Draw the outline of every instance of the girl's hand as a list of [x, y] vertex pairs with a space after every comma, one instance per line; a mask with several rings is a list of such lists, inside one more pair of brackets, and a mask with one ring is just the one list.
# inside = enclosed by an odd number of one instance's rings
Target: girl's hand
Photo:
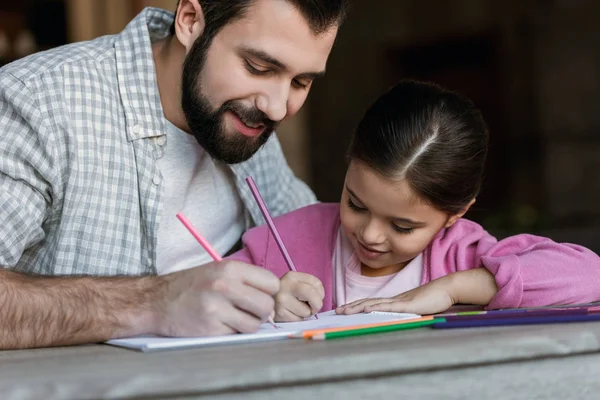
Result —
[[451, 294], [450, 279], [446, 276], [406, 292], [400, 294], [391, 298], [375, 298], [358, 300], [335, 309], [337, 314], [352, 314], [375, 311], [392, 312], [411, 313], [423, 315], [440, 313], [448, 309], [457, 302]]
[[424, 315], [444, 312], [453, 305], [459, 303], [466, 304], [487, 305], [496, 294], [498, 290], [494, 276], [487, 269], [479, 267], [474, 269], [456, 272], [437, 279], [424, 285], [390, 298], [363, 299], [337, 308], [336, 313], [341, 314], [352, 314], [375, 311], [412, 313]]
[[278, 322], [285, 322], [300, 321], [317, 313], [322, 309], [325, 291], [322, 282], [317, 278], [310, 274], [298, 272], [287, 272], [281, 279], [279, 292], [274, 296], [275, 302], [275, 315], [274, 320]]

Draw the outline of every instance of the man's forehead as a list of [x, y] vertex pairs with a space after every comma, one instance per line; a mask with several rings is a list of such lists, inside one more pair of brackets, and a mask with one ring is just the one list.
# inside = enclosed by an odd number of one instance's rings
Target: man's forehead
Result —
[[259, 52], [283, 64], [298, 73], [310, 72], [319, 73], [325, 70], [326, 61], [334, 42], [338, 27], [334, 25], [329, 29], [319, 34], [314, 33], [303, 15], [289, 2], [282, 0], [256, 0], [247, 10], [243, 18], [233, 22], [223, 29], [234, 42], [238, 50], [251, 49], [255, 52]]

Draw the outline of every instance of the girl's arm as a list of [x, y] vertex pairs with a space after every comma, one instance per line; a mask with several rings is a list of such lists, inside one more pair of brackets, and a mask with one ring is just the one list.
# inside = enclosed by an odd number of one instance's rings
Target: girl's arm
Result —
[[439, 279], [448, 279], [448, 290], [453, 300], [453, 305], [458, 303], [463, 304], [488, 305], [495, 295], [497, 294], [498, 290], [494, 275], [484, 268], [477, 268], [470, 270], [460, 271]]
[[465, 220], [460, 220], [452, 227], [442, 232], [429, 247], [426, 254], [427, 266], [424, 270], [424, 280], [427, 282], [455, 272], [483, 267], [493, 275], [498, 290], [488, 304], [488, 308], [511, 308], [583, 303], [600, 301], [600, 291], [596, 283], [600, 281], [600, 257], [589, 249], [578, 245], [563, 243], [557, 243], [548, 238], [525, 234], [512, 236], [498, 241], [475, 223]]
[[352, 314], [359, 312], [382, 311], [429, 314], [440, 313], [456, 303], [484, 305], [489, 309], [512, 308], [584, 303], [600, 301], [600, 257], [589, 249], [573, 244], [557, 243], [547, 238], [531, 235], [517, 235], [498, 241], [477, 224], [466, 220], [459, 220], [453, 227], [442, 231], [426, 249], [422, 286], [390, 298], [363, 299], [337, 309], [338, 313]]
[[487, 305], [497, 292], [496, 282], [494, 276], [484, 268], [477, 268], [469, 270], [460, 271], [444, 276], [411, 290], [390, 298], [361, 299], [349, 304], [337, 308], [336, 312], [340, 314], [353, 314], [363, 312], [379, 311], [390, 312], [405, 312], [419, 314], [435, 314], [445, 311], [453, 305], [459, 303], [466, 304]]

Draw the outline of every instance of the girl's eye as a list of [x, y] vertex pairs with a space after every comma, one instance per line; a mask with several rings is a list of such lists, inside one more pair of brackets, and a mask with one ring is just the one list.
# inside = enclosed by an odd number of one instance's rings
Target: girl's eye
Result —
[[413, 232], [414, 228], [404, 228], [400, 227], [395, 224], [392, 223], [392, 226], [395, 231], [402, 234], [409, 234]]
[[347, 203], [349, 207], [349, 208], [357, 212], [363, 212], [367, 210], [368, 209], [357, 206], [349, 197]]
[[[353, 202], [350, 197], [348, 197], [347, 204], [349, 208], [356, 212], [364, 212], [368, 211], [366, 208], [360, 207]], [[409, 234], [413, 232], [415, 228], [406, 228], [400, 227], [393, 223], [392, 224], [392, 228], [397, 232], [401, 234]]]

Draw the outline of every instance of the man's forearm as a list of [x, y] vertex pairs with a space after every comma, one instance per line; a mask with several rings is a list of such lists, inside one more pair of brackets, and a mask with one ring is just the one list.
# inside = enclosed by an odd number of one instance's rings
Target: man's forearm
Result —
[[130, 277], [115, 278], [69, 277], [33, 277], [13, 272], [0, 268], [0, 349], [14, 349], [78, 344], [104, 341], [112, 338], [147, 333], [154, 329], [152, 301], [160, 292], [162, 283], [161, 278], [151, 277], [134, 278]]

